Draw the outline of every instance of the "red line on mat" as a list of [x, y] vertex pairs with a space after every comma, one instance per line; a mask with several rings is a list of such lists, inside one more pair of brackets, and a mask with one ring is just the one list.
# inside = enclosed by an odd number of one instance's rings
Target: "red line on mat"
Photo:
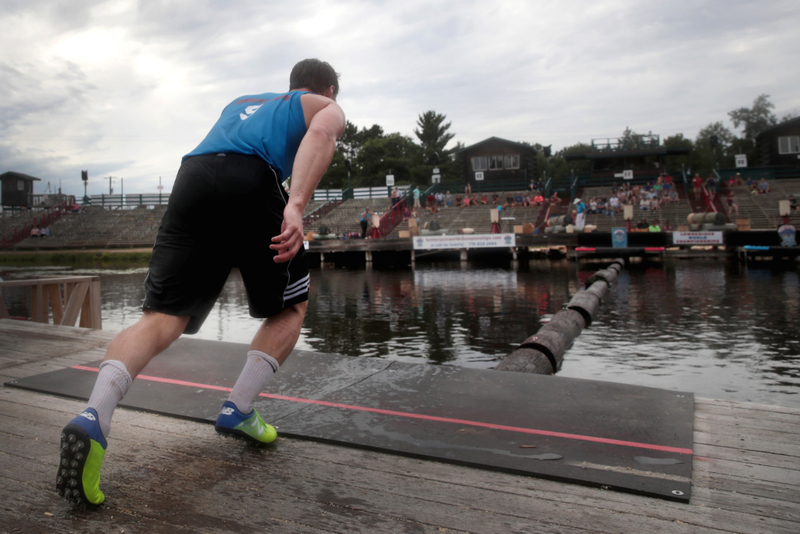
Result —
[[[361, 411], [386, 415], [471, 426], [527, 434], [538, 435], [637, 448], [681, 454], [694, 454], [692, 449], [641, 443], [621, 440], [542, 430], [473, 421], [403, 412], [316, 400], [271, 394], [261, 393], [261, 397], [356, 411]], [[232, 388], [145, 375], [138, 375], [138, 379], [169, 384], [230, 392]], [[79, 370], [98, 372], [98, 368], [77, 365], [71, 368]]]

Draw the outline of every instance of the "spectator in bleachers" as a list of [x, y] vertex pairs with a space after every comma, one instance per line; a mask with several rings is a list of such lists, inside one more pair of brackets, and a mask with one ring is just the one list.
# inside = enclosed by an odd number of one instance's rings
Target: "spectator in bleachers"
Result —
[[544, 200], [543, 196], [541, 192], [542, 191], [537, 191], [536, 194], [533, 199], [533, 204], [536, 206], [540, 206], [543, 204]]
[[795, 211], [793, 210], [797, 210], [797, 201], [793, 194], [789, 194], [787, 198], [788, 198], [790, 205], [790, 210]]
[[488, 205], [488, 199], [485, 193], [481, 196], [480, 200], [480, 204], [483, 205]]
[[30, 237], [39, 237], [40, 235], [40, 229], [38, 226], [34, 226], [31, 230], [30, 233]]
[[679, 200], [679, 196], [676, 190], [672, 189], [674, 190], [670, 190], [667, 196], [667, 201], [670, 203], [677, 203]]
[[471, 184], [468, 182], [465, 187], [465, 196], [468, 196], [472, 194]]
[[756, 196], [760, 194], [760, 191], [758, 187], [754, 182], [750, 187], [750, 194], [754, 196]]
[[735, 186], [739, 186], [744, 185], [744, 181], [740, 173], [738, 171], [734, 177], [734, 184]]
[[645, 230], [649, 229], [649, 225], [646, 220], [647, 219], [642, 218], [638, 224], [637, 223], [636, 228], [641, 230]]
[[747, 177], [745, 181], [745, 185], [749, 188], [751, 188], [754, 183], [751, 177]]
[[371, 215], [369, 207], [366, 207], [364, 212], [361, 214], [360, 223], [362, 232], [361, 233], [361, 239], [365, 239], [367, 235], [367, 230], [371, 217]]
[[576, 206], [575, 213], [575, 226], [578, 228], [585, 228], [585, 224], [587, 205], [579, 198], [574, 199], [574, 205]]
[[450, 192], [451, 191], [447, 191], [445, 197], [445, 204], [447, 207], [451, 207], [452, 205], [452, 196]]
[[456, 195], [455, 200], [455, 206], [457, 207], [461, 207], [462, 205], [462, 199], [461, 195]]
[[471, 201], [469, 196], [465, 195], [463, 201], [463, 206], [466, 207], [470, 205]]
[[445, 196], [444, 195], [441, 191], [437, 191], [435, 195], [436, 203], [437, 203], [437, 207], [442, 208], [444, 207]]
[[508, 195], [504, 204], [504, 208], [507, 208], [516, 206], [516, 204], [513, 195]]
[[621, 211], [621, 205], [618, 196], [614, 196], [612, 195], [609, 200], [609, 206], [608, 215], [615, 215]]
[[702, 183], [703, 185], [702, 179], [697, 172], [692, 180], [693, 191], [696, 198], [699, 198], [702, 192]]
[[644, 210], [649, 211], [651, 208], [651, 202], [648, 196], [643, 196], [640, 201], [640, 202], [639, 206], [640, 210]]
[[758, 188], [759, 188], [761, 194], [765, 194], [770, 192], [769, 184], [768, 183], [765, 178], [762, 177], [759, 182], [758, 184]]
[[673, 181], [674, 181], [672, 176], [667, 173], [665, 173], [662, 179], [662, 188], [668, 190], [672, 189]]
[[426, 208], [432, 212], [435, 212], [436, 206], [436, 201], [435, 196], [433, 193], [429, 193], [426, 198]]
[[525, 201], [523, 196], [521, 193], [517, 193], [514, 198], [514, 199], [516, 206], [520, 206], [521, 207], [525, 205]]
[[43, 227], [40, 231], [40, 237], [49, 237], [50, 233], [49, 228], [47, 227]]
[[739, 208], [732, 190], [731, 190], [727, 196], [727, 200], [728, 210], [729, 214], [734, 214], [734, 210], [737, 215], [739, 214]]
[[420, 200], [420, 194], [421, 194], [418, 186], [416, 186], [413, 191], [414, 204], [414, 208], [419, 208], [421, 207]]
[[392, 191], [391, 193], [390, 200], [390, 209], [398, 202], [399, 196], [399, 191], [398, 187], [395, 186]]
[[554, 191], [553, 195], [550, 197], [550, 201], [556, 205], [557, 206], [560, 204], [561, 200], [558, 195], [558, 191]]
[[606, 199], [605, 197], [601, 197], [601, 198], [597, 200], [596, 209], [596, 213], [601, 214], [605, 214], [607, 210], [607, 204]]
[[649, 232], [661, 232], [661, 228], [657, 221], [655, 221], [650, 224], [648, 228]]
[[492, 205], [497, 205], [499, 200], [499, 197], [497, 193], [493, 193], [492, 196], [491, 201]]

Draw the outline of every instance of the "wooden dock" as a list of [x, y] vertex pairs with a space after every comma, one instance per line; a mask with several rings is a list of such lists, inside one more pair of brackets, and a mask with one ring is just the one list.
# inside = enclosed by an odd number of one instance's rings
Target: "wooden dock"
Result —
[[[276, 446], [261, 449], [218, 436], [210, 425], [122, 409], [116, 412], [101, 483], [107, 502], [95, 510], [74, 509], [59, 498], [54, 489], [60, 430], [85, 403], [6, 387], [0, 389], [0, 533], [76, 532], [81, 533], [257, 533], [544, 533], [795, 533], [800, 531], [800, 410], [736, 402], [696, 399], [692, 499], [686, 504], [528, 477], [296, 439], [279, 438]], [[100, 359], [113, 332], [0, 319], [0, 381], [5, 382]]]

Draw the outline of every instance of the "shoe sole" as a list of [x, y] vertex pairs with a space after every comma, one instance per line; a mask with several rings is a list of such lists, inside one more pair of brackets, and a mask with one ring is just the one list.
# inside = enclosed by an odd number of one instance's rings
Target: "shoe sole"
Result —
[[232, 437], [240, 438], [257, 445], [263, 446], [268, 445], [276, 441], [277, 437], [269, 442], [260, 441], [243, 431], [215, 425], [215, 430], [220, 434]]
[[91, 440], [86, 430], [76, 424], [70, 423], [62, 430], [60, 445], [60, 460], [56, 484], [57, 493], [67, 501], [77, 504], [93, 505], [86, 497], [82, 482], [84, 469], [91, 446]]

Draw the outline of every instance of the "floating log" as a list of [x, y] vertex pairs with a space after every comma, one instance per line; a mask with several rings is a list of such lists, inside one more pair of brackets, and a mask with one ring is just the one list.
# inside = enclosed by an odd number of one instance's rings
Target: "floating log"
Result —
[[565, 352], [584, 328], [590, 325], [602, 299], [622, 268], [623, 260], [618, 259], [609, 267], [594, 274], [587, 282], [588, 288], [575, 294], [565, 308], [554, 315], [548, 323], [542, 326], [536, 334], [530, 337], [496, 366], [495, 370], [532, 373], [537, 374], [554, 374], [560, 369]]
[[586, 325], [582, 314], [576, 310], [564, 309], [555, 314], [551, 320], [540, 328], [536, 335], [530, 337], [521, 344], [519, 348], [503, 359], [495, 369], [500, 370], [523, 372], [533, 372], [539, 374], [553, 374], [560, 368], [564, 353]]

